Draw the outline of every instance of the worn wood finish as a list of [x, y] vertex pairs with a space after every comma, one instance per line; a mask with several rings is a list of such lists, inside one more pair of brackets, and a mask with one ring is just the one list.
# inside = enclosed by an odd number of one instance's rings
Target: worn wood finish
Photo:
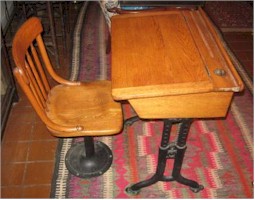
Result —
[[[18, 82], [30, 101], [36, 112], [54, 136], [63, 137], [90, 136], [112, 135], [120, 132], [122, 128], [122, 114], [121, 105], [113, 100], [111, 94], [111, 82], [107, 81], [98, 81], [87, 83], [68, 81], [57, 75], [53, 69], [48, 56], [41, 36], [42, 28], [41, 22], [38, 18], [32, 17], [25, 22], [20, 28], [14, 37], [12, 49], [13, 56], [16, 67], [13, 72]], [[44, 71], [43, 65], [52, 77], [61, 84], [51, 88], [47, 80], [47, 77]], [[35, 41], [38, 45], [38, 52], [32, 43]]]
[[[112, 60], [112, 73], [113, 95], [115, 99], [141, 98], [139, 92], [144, 87], [149, 87], [145, 95], [152, 96], [172, 95], [216, 91], [237, 91], [242, 90], [243, 85], [232, 64], [224, 54], [224, 50], [217, 39], [217, 36], [212, 33], [205, 20], [201, 10], [183, 11], [150, 12], [135, 14], [114, 16], [112, 19], [112, 49], [113, 53]], [[226, 76], [221, 76], [215, 75], [214, 70], [218, 68], [226, 70]], [[167, 90], [162, 94], [161, 88], [164, 90], [167, 86]], [[153, 86], [157, 88], [149, 88]]]
[[112, 84], [112, 94], [115, 100], [128, 100], [135, 109], [140, 117], [145, 118], [197, 117], [223, 117], [228, 109], [233, 93], [243, 90], [243, 84], [224, 47], [217, 35], [212, 24], [202, 9], [196, 10], [179, 10], [137, 13], [137, 14], [120, 15], [112, 17]]

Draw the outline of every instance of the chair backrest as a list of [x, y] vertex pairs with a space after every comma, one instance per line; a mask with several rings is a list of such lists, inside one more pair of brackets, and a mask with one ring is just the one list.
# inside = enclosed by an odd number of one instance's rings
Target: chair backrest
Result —
[[40, 19], [35, 17], [31, 17], [21, 26], [15, 35], [12, 46], [12, 51], [13, 57], [16, 67], [13, 72], [19, 84], [31, 103], [33, 107], [41, 119], [50, 129], [66, 131], [76, 131], [80, 128], [74, 127], [68, 127], [62, 126], [55, 124], [48, 118], [46, 113], [47, 109], [47, 101], [51, 88], [47, 79], [43, 66], [45, 67], [54, 80], [60, 83], [70, 85], [79, 85], [81, 82], [74, 82], [68, 81], [58, 76], [53, 69], [50, 61], [44, 44], [42, 38], [41, 34], [43, 29]]
[[[12, 49], [13, 58], [16, 66], [14, 70], [14, 74], [23, 90], [28, 97], [30, 101], [34, 108], [41, 118], [45, 117], [44, 109], [46, 109], [46, 102], [48, 94], [50, 90], [50, 86], [45, 73], [43, 69], [42, 62], [45, 66], [49, 64], [52, 69], [43, 41], [42, 40], [41, 34], [43, 30], [41, 22], [38, 18], [32, 17], [25, 22], [19, 29], [15, 35], [13, 42]], [[37, 53], [34, 43], [37, 43], [39, 51]]]

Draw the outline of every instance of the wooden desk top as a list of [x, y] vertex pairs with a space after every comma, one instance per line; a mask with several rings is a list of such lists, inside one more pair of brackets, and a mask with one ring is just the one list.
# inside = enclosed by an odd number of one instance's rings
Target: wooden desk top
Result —
[[216, 33], [213, 26], [202, 9], [197, 10], [180, 10], [156, 12], [149, 12], [134, 14], [119, 15], [112, 17], [112, 28], [111, 32], [112, 38], [112, 93], [115, 100], [126, 100], [147, 97], [159, 97], [163, 96], [201, 93], [217, 91], [228, 91], [237, 92], [243, 89], [243, 84], [232, 63], [222, 43]]

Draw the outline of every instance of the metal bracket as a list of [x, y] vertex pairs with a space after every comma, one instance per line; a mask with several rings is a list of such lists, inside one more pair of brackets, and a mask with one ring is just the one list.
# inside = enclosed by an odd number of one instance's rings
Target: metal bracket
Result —
[[169, 149], [168, 149], [166, 158], [169, 159], [174, 159], [177, 152], [176, 143], [177, 142], [173, 142], [169, 144]]

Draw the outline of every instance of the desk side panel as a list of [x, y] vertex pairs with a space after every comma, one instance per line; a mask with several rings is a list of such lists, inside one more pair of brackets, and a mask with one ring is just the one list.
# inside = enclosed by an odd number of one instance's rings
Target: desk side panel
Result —
[[232, 99], [233, 92], [212, 92], [208, 93], [192, 94], [173, 96], [158, 97], [150, 98], [136, 99], [128, 100], [140, 118], [149, 119], [174, 118], [206, 118], [221, 117], [225, 117]]

